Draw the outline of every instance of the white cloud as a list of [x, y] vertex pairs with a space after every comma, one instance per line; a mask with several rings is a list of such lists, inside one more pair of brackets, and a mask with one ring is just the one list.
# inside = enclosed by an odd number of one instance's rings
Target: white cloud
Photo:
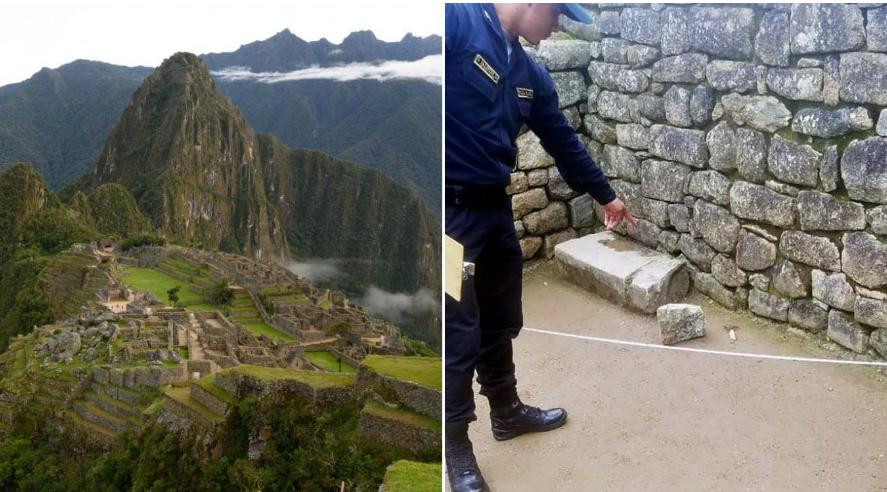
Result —
[[335, 259], [308, 259], [302, 262], [291, 262], [286, 266], [290, 271], [315, 283], [327, 281], [336, 279], [344, 275], [339, 266], [339, 261]]
[[381, 81], [403, 79], [416, 79], [439, 85], [442, 79], [441, 68], [443, 60], [441, 55], [431, 55], [415, 61], [385, 61], [378, 63], [354, 63], [328, 67], [313, 67], [287, 72], [252, 72], [246, 67], [228, 67], [211, 73], [225, 81], [237, 81], [250, 80], [263, 83], [274, 83], [299, 80], [320, 79], [325, 79], [337, 81], [349, 81], [361, 79], [369, 79]]
[[424, 314], [434, 309], [437, 303], [431, 291], [425, 287], [412, 294], [390, 292], [374, 286], [370, 286], [362, 298], [354, 300], [359, 304], [365, 307], [370, 313], [395, 323], [399, 323], [408, 317]]

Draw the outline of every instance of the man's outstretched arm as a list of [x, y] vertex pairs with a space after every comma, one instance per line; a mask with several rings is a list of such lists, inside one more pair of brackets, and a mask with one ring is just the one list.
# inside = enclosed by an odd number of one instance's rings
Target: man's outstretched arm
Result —
[[538, 136], [543, 147], [554, 159], [559, 171], [569, 186], [575, 190], [588, 193], [603, 206], [605, 215], [605, 226], [609, 229], [614, 229], [624, 219], [632, 224], [636, 224], [636, 220], [622, 201], [616, 194], [598, 165], [593, 161], [572, 127], [560, 110], [557, 96], [552, 79], [545, 71], [539, 69], [540, 85], [535, 95], [530, 116], [527, 123], [531, 130]]

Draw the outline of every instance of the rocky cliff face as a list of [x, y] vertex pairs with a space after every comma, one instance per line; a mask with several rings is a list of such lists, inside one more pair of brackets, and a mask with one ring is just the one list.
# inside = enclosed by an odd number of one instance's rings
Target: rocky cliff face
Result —
[[166, 60], [138, 89], [104, 147], [94, 169], [92, 187], [116, 181], [130, 190], [140, 208], [160, 231], [175, 242], [234, 251], [265, 259], [286, 258], [340, 257], [355, 267], [348, 272], [357, 285], [377, 284], [389, 289], [407, 290], [438, 285], [439, 227], [417, 196], [374, 171], [367, 170], [318, 152], [290, 150], [273, 137], [254, 133], [235, 106], [218, 92], [203, 62], [191, 54], [179, 53]]

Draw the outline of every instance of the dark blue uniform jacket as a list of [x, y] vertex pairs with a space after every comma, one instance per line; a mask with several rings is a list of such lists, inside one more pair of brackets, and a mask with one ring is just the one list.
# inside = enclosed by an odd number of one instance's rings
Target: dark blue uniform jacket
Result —
[[531, 60], [517, 40], [511, 41], [512, 51], [509, 63], [506, 47], [506, 39], [493, 6], [488, 4], [446, 4], [445, 35], [445, 171], [447, 184], [507, 186], [516, 161], [517, 150], [515, 140], [524, 122], [539, 137], [544, 149], [553, 157], [563, 178], [575, 190], [588, 193], [600, 203], [605, 204], [617, 197], [600, 169], [593, 161], [558, 106], [558, 99], [553, 81], [545, 69]]

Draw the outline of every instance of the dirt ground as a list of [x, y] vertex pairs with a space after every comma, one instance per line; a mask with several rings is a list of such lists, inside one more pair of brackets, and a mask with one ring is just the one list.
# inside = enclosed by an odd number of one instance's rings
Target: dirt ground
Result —
[[[515, 341], [518, 388], [524, 401], [543, 407], [564, 406], [570, 413], [566, 426], [552, 432], [522, 436], [506, 442], [494, 442], [490, 430], [486, 399], [478, 398], [478, 419], [470, 430], [482, 471], [494, 491], [683, 490], [828, 490], [887, 491], [887, 377], [873, 368], [741, 358], [620, 346], [523, 331]], [[524, 273], [525, 326], [577, 334], [659, 343], [655, 317], [630, 312], [568, 283], [549, 262]], [[750, 315], [730, 312], [697, 293], [686, 301], [702, 305], [706, 316], [706, 337], [687, 342], [684, 346], [744, 352], [831, 358], [839, 356], [823, 339], [787, 331], [787, 325], [765, 322]], [[731, 343], [724, 325], [736, 326], [737, 342]]]

